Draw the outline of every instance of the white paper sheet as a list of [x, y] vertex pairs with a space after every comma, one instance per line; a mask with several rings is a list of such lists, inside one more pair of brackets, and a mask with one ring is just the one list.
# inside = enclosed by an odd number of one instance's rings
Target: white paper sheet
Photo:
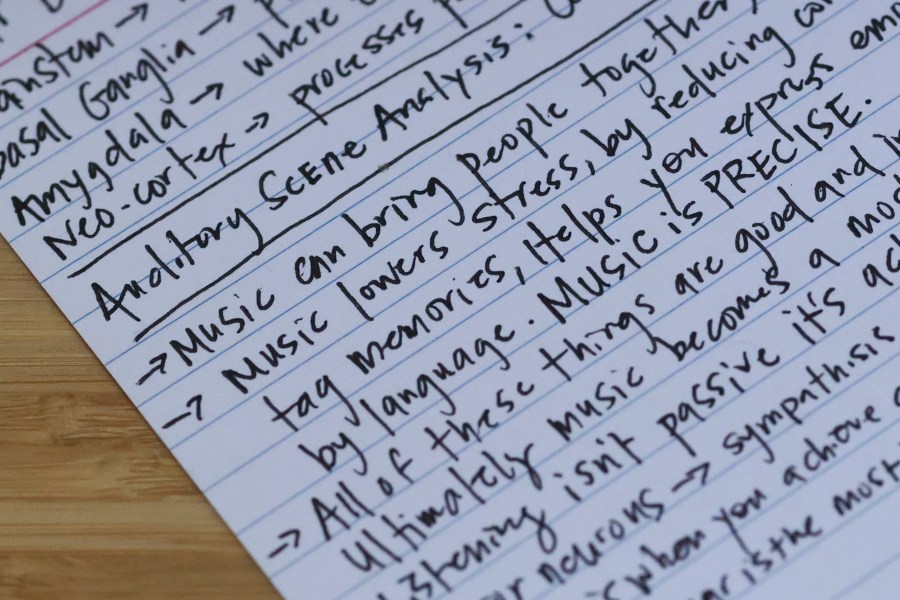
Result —
[[900, 281], [900, 126], [898, 122], [900, 3], [883, 0], [651, 0], [643, 3], [560, 0], [203, 0], [150, 2], [45, 0], [0, 4], [1, 231], [285, 598], [811, 598], [894, 598], [900, 579], [900, 396], [897, 286]]

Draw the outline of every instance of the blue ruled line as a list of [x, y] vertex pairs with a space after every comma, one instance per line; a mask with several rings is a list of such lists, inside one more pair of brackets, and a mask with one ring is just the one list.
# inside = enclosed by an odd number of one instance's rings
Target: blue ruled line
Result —
[[[305, 53], [284, 64], [264, 77], [255, 80], [253, 85], [235, 98], [220, 105], [187, 129], [172, 137], [170, 141], [174, 141], [221, 112], [251, 92], [258, 90], [258, 85], [272, 79], [323, 47], [338, 39], [357, 25], [369, 18], [372, 14], [367, 14]], [[125, 106], [113, 116], [104, 120], [82, 134], [69, 144], [46, 156], [9, 180], [3, 185], [9, 185], [93, 133], [109, 125], [146, 100], [154, 96], [160, 91], [161, 87], [156, 87], [145, 95]], [[166, 82], [170, 85], [217, 56], [221, 51], [247, 36], [257, 32], [262, 26], [271, 22], [271, 18], [267, 17], [237, 37], [231, 38], [216, 51], [211, 52]], [[9, 240], [11, 244], [34, 229], [44, 225], [85, 197], [81, 196], [64, 205], [59, 209], [40, 221], [21, 231]], [[134, 226], [137, 222], [123, 229], [107, 240], [74, 259], [50, 275], [40, 280], [42, 284], [76, 263], [92, 252], [100, 248]], [[131, 163], [113, 176], [115, 178], [162, 149], [162, 145], [145, 154], [141, 159]], [[298, 0], [276, 12], [282, 14], [302, 5], [303, 0]], [[178, 198], [180, 194], [142, 216], [139, 221], [145, 219], [164, 206]], [[374, 13], [381, 10], [397, 0], [386, 0], [384, 4], [373, 10]], [[96, 191], [107, 184], [101, 183], [89, 191]], [[269, 136], [255, 147], [269, 140], [273, 136]], [[199, 184], [195, 183], [189, 190]]]
[[[93, 252], [113, 241], [142, 222], [147, 218], [179, 199], [220, 173], [224, 169], [219, 169], [208, 174], [143, 216], [137, 221], [127, 226], [110, 238], [99, 244], [44, 278], [41, 283], [53, 278]], [[420, 45], [456, 22], [451, 19], [398, 54], [351, 83], [328, 98], [315, 107], [316, 112], [320, 112], [332, 101], [340, 97]], [[232, 163], [245, 157], [299, 123], [306, 115], [289, 122], [282, 127], [234, 158]], [[122, 352], [105, 363], [106, 366], [138, 346], [190, 312], [207, 302], [209, 298], [158, 330]], [[76, 324], [98, 311], [101, 307], [95, 306], [72, 322]], [[358, 145], [379, 131], [376, 128], [356, 141]], [[266, 201], [262, 201], [245, 212], [250, 214], [265, 205]], [[488, 0], [479, 0], [479, 4], [462, 13], [462, 17], [479, 7]], [[176, 256], [164, 263], [170, 266], [181, 257]], [[241, 96], [234, 99], [235, 102], [256, 89], [246, 90]], [[195, 242], [185, 247], [189, 250], [198, 246]], [[149, 274], [138, 281], [144, 282], [149, 280]], [[148, 153], [146, 157], [163, 148], [158, 148]], [[324, 162], [320, 162], [315, 168], [324, 167]], [[280, 194], [287, 191], [283, 188], [276, 193]], [[139, 163], [135, 162], [124, 170]], [[187, 132], [177, 135], [173, 140]], [[285, 68], [294, 66], [290, 63]], [[299, 60], [308, 56], [304, 54]], [[205, 120], [214, 115], [209, 115]], [[278, 75], [280, 71], [273, 75]]]
[[[307, 491], [316, 484], [327, 478], [325, 475], [306, 487], [300, 493], [296, 494], [276, 507], [276, 508], [261, 516], [237, 532], [240, 534], [259, 523], [263, 519], [279, 508], [280, 508], [298, 496]], [[747, 322], [744, 326], [736, 331], [742, 330], [767, 314], [804, 289], [816, 281], [831, 270], [822, 273], [814, 278], [797, 291], [791, 294], [753, 319]], [[507, 423], [522, 414], [533, 406], [567, 383], [563, 382], [544, 393], [530, 404], [525, 406], [523, 409], [506, 422]], [[628, 338], [618, 345], [592, 361], [576, 374], [576, 376], [593, 366], [598, 361], [617, 350], [632, 339], [640, 334], [638, 333]], [[890, 232], [898, 226], [894, 226], [855, 250], [842, 260], [846, 261], [863, 250], [890, 233]], [[760, 255], [761, 251], [749, 257], [744, 261], [724, 274], [712, 284], [703, 290], [708, 289], [719, 282], [755, 257]], [[680, 368], [687, 368], [704, 356], [716, 346], [710, 346], [692, 360], [685, 364], [680, 366]], [[654, 321], [650, 325], [654, 325], [672, 313], [680, 309], [682, 305], [686, 303], [689, 299], [674, 307]], [[636, 400], [640, 399], [653, 391], [665, 381], [663, 380], [658, 383], [635, 398], [628, 406], [632, 406], [636, 404]], [[536, 338], [543, 334], [543, 331], [532, 338], [528, 340], [514, 350], [510, 355], [514, 354], [520, 349], [529, 345]], [[847, 192], [846, 196], [848, 196], [868, 182], [876, 177], [873, 175]], [[479, 373], [471, 379], [465, 382], [450, 392], [451, 396], [458, 390], [463, 387], [486, 371], [486, 370]], [[437, 465], [427, 472], [420, 480], [420, 481], [444, 465], [449, 461], [444, 461]], [[773, 247], [799, 228], [797, 227], [788, 232], [769, 246]], [[420, 413], [396, 428], [397, 432], [421, 414]], [[813, 215], [818, 216], [836, 204], [830, 204]], [[460, 455], [470, 448], [475, 446], [472, 443], [463, 447], [457, 454]], [[364, 453], [385, 439], [382, 438], [364, 449]], [[348, 461], [337, 466], [334, 470], [338, 470], [350, 462]], [[886, 298], [887, 296], [874, 304], [869, 306], [864, 312], [868, 310]], [[896, 160], [883, 168], [887, 169], [898, 161]], [[285, 569], [283, 568], [275, 572], [275, 577]], [[791, 363], [794, 359], [778, 368], [777, 370]], [[685, 432], [685, 434], [694, 429], [690, 426]], [[591, 430], [589, 430], [575, 439], [579, 439], [586, 434]], [[718, 409], [709, 414], [711, 416], [721, 409]], [[833, 333], [842, 328], [844, 324], [833, 331]], [[484, 437], [488, 436], [493, 432], [488, 432]], [[424, 410], [428, 411], [429, 406]], [[570, 314], [575, 312], [580, 309], [577, 309]], [[542, 461], [538, 464], [541, 464], [545, 461]], [[399, 494], [395, 494], [395, 497]]]
[[[286, 377], [294, 370], [303, 366], [308, 360], [312, 360], [317, 355], [314, 355], [302, 363], [297, 365], [268, 384], [244, 400], [239, 404], [232, 407], [203, 426], [199, 429], [193, 432], [177, 443], [172, 446], [173, 450], [177, 448], [186, 441], [192, 438], [204, 428], [208, 427], [234, 410], [244, 403], [248, 402], [285, 377]], [[217, 480], [212, 484], [204, 488], [204, 491], [208, 491], [221, 483], [236, 472], [245, 467], [267, 453], [272, 449], [290, 438], [294, 434], [288, 434], [240, 465], [224, 476]], [[469, 319], [490, 306], [512, 291], [518, 288], [512, 288], [468, 317], [455, 325], [450, 329], [429, 342], [426, 347], [438, 341], [444, 336], [450, 333], [456, 327], [464, 323]], [[352, 398], [361, 391], [400, 365], [417, 352], [422, 351], [420, 349], [392, 366], [384, 372], [366, 383], [366, 384], [350, 393], [348, 397]], [[662, 252], [646, 263], [645, 267], [692, 235], [710, 224], [725, 213], [719, 215], [712, 219], [688, 236], [682, 238], [675, 244], [664, 252]], [[308, 421], [304, 423], [303, 428], [309, 426], [330, 411], [337, 408], [343, 404], [339, 403], [329, 407], [318, 413]], [[782, 174], [786, 173], [816, 153], [813, 153], [795, 164], [783, 172]], [[529, 343], [551, 328], [547, 328], [529, 340], [526, 344]], [[579, 248], [583, 244], [579, 244], [566, 253], [566, 257]], [[757, 193], [766, 186], [764, 186], [749, 195], [741, 202], [745, 201]], [[473, 380], [491, 368], [490, 366], [468, 381]], [[550, 265], [529, 276], [529, 279], [550, 266]], [[828, 142], [832, 143], [841, 137], [843, 133]], [[878, 112], [878, 109], [866, 117], [867, 118]], [[401, 425], [400, 428], [405, 427], [410, 420]], [[631, 275], [624, 277], [623, 281], [631, 276]], [[329, 346], [322, 349], [322, 351], [327, 350]], [[423, 412], [428, 411], [429, 406]], [[890, 102], [881, 107], [883, 108]], [[519, 350], [517, 348], [513, 353]], [[890, 101], [893, 102], [896, 98]], [[459, 389], [458, 387], [454, 392]], [[333, 342], [332, 345], [337, 342]]]
[[[305, 297], [263, 324], [253, 332], [244, 337], [221, 350], [213, 357], [202, 363], [198, 363], [196, 367], [187, 372], [138, 404], [141, 407], [155, 399], [175, 385], [208, 364], [221, 357], [230, 350], [264, 329], [305, 302], [311, 299], [319, 292], [327, 288], [333, 283], [367, 262], [382, 252], [386, 250], [401, 239], [425, 224], [448, 208], [453, 204], [449, 204], [440, 209], [408, 231], [404, 233], [379, 250], [363, 259], [352, 266], [343, 273], [334, 278], [315, 291]], [[449, 265], [439, 272], [424, 282], [413, 288], [408, 292], [394, 301], [384, 309], [378, 312], [375, 316], [380, 316], [405, 299], [423, 287], [436, 279], [495, 240], [513, 229], [516, 224], [513, 224], [496, 234], [480, 245], [467, 253], [462, 257]], [[233, 407], [228, 412], [233, 409], [250, 400], [261, 392], [287, 375], [306, 364], [362, 327], [366, 323], [360, 323], [359, 325], [344, 334], [285, 373], [268, 384], [263, 388]], [[637, 86], [641, 82], [637, 82], [592, 110], [578, 120], [550, 138], [549, 137], [548, 143], [552, 141], [570, 129], [589, 116], [605, 106], [629, 90]], [[537, 87], [540, 87], [536, 86], [481, 123], [456, 138], [456, 140], [478, 127], [483, 123], [501, 112]], [[488, 179], [492, 180], [533, 153], [533, 151], [521, 157]], [[628, 215], [656, 196], [656, 193], [624, 213], [623, 217]], [[132, 350], [136, 346], [132, 346], [121, 353], [109, 361], [107, 365]], [[460, 200], [464, 199], [470, 194], [478, 190], [478, 185], [460, 196]], [[674, 182], [676, 183], [707, 161], [705, 161], [692, 170], [685, 173]], [[549, 201], [545, 206], [552, 204], [558, 198], [564, 194], [560, 194]], [[670, 62], [679, 57], [675, 57], [657, 69], [654, 73], [663, 68]], [[703, 38], [684, 52], [687, 52], [707, 38]], [[530, 217], [540, 210], [540, 208], [526, 215], [524, 218]], [[569, 191], [588, 179], [586, 178], [572, 186]], [[269, 259], [270, 261], [289, 249], [288, 248]], [[616, 160], [615, 158], [610, 163], [599, 168], [598, 172]], [[428, 158], [443, 150], [442, 147]], [[633, 146], [624, 152], [626, 153], [637, 146]], [[651, 136], [663, 129], [661, 128], [651, 134]], [[729, 147], [740, 140], [737, 140], [728, 146]], [[264, 266], [268, 261], [256, 268]], [[207, 423], [211, 424], [215, 419]], [[224, 415], [217, 416], [217, 419]], [[716, 32], [714, 32], [708, 35], [712, 35]], [[610, 38], [610, 42], [614, 38]], [[543, 82], [540, 86], [547, 82]]]
[[860, 576], [851, 583], [845, 587], [839, 592], [830, 598], [830, 600], [839, 600], [844, 597], [850, 592], [858, 587], [864, 582], [870, 580], [882, 571], [887, 567], [900, 559], [900, 551], [899, 551]]
[[[175, 323], [193, 312], [210, 301], [222, 294], [245, 278], [269, 263], [340, 217], [337, 215], [315, 227], [310, 232], [291, 243], [288, 247], [271, 256], [263, 262], [239, 277], [227, 286], [191, 307], [180, 315], [162, 325], [162, 326], [107, 361], [103, 364], [108, 365], [122, 357], [168, 328]], [[208, 175], [193, 185], [147, 214], [144, 218], [151, 216], [161, 209], [182, 197], [217, 174], [217, 172]], [[244, 157], [276, 136], [291, 128], [303, 119], [305, 115], [291, 122], [264, 140], [237, 157], [239, 159]], [[361, 204], [390, 184], [410, 171], [407, 170], [373, 192], [361, 198], [355, 203], [348, 207], [349, 210]], [[92, 249], [71, 263], [66, 265], [46, 278], [49, 279], [71, 266], [76, 262], [114, 239], [113, 237]], [[357, 144], [361, 143], [378, 133], [377, 127], [356, 140]], [[73, 323], [77, 323], [99, 310], [99, 307], [95, 307], [76, 319]], [[315, 107], [318, 113], [327, 103], [343, 94], [345, 90]], [[250, 214], [265, 205], [266, 201], [261, 201], [249, 209], [246, 213]], [[536, 25], [531, 31], [534, 31], [554, 19], [554, 17], [548, 17]], [[526, 37], [527, 32], [519, 35], [509, 42], [512, 44]], [[118, 235], [127, 231], [140, 223], [136, 222], [123, 230]], [[178, 259], [177, 255], [165, 263], [169, 266]], [[454, 23], [451, 19], [441, 29]], [[284, 193], [286, 188], [281, 188], [276, 194]], [[466, 74], [474, 70], [470, 68], [462, 72]], [[387, 61], [385, 65], [389, 64], [399, 57]], [[441, 88], [445, 89], [451, 85], [449, 83]], [[469, 9], [474, 11], [480, 4]], [[664, 0], [663, 5], [671, 1], [672, 0]], [[316, 168], [323, 167], [321, 161]], [[384, 247], [375, 253], [384, 251]], [[361, 81], [370, 75], [366, 75]], [[469, 11], [461, 14], [466, 15]], [[148, 279], [149, 275], [142, 280]]]
[[[439, 214], [451, 205], [447, 205], [436, 212], [413, 228], [392, 241], [388, 244], [374, 253], [359, 261], [342, 274], [334, 278], [312, 293], [305, 296], [300, 300], [268, 321], [259, 326], [257, 329], [240, 340], [234, 342], [220, 351], [213, 357], [203, 363], [199, 363], [193, 368], [155, 393], [139, 403], [138, 406], [140, 407], [151, 401], [170, 388], [192, 374], [196, 372], [201, 368], [220, 357], [233, 348], [261, 331], [265, 328], [313, 297], [319, 292], [327, 288], [330, 284], [335, 282], [341, 277], [349, 273], [388, 248], [413, 231]], [[107, 365], [111, 364], [140, 345], [170, 326], [197, 308], [216, 297], [220, 294], [225, 292], [243, 279], [264, 266], [285, 252], [286, 252], [297, 243], [301, 242], [307, 237], [333, 221], [340, 217], [336, 217], [319, 226], [309, 234], [283, 250], [274, 255], [267, 260], [233, 282], [229, 287], [222, 290], [195, 306], [185, 313], [167, 324], [161, 328], [143, 339], [139, 342], [123, 351], [105, 363]], [[357, 202], [354, 206], [358, 205], [370, 197], [373, 194], [369, 194]], [[480, 123], [458, 137], [458, 139], [477, 128]], [[474, 192], [477, 188], [474, 188], [459, 198], [462, 199]], [[495, 113], [491, 118], [506, 108], [512, 105], [514, 101]], [[465, 256], [469, 256], [486, 244], [483, 244]], [[500, 235], [510, 229], [507, 229], [490, 239], [495, 239]], [[456, 262], [446, 268], [450, 268], [461, 262], [458, 259]], [[422, 287], [421, 285], [410, 291], [410, 293], [415, 291]], [[394, 304], [403, 299], [399, 298]], [[503, 170], [505, 170], [513, 165], [510, 165]], [[436, 276], [428, 280], [429, 281], [433, 280]], [[343, 337], [334, 342], [340, 341]], [[353, 332], [348, 332], [345, 336]], [[435, 153], [428, 157], [434, 156]], [[614, 38], [610, 38], [610, 42]], [[672, 0], [665, 0], [667, 2]], [[312, 357], [319, 355], [317, 354]]]
[[[741, 327], [729, 334], [728, 338], [745, 329], [774, 310], [778, 307], [797, 295], [831, 271], [829, 270], [821, 273], [802, 286], [797, 290], [784, 298], [776, 304], [746, 323]], [[581, 369], [574, 374], [573, 378], [578, 376], [585, 372], [590, 371], [594, 365], [607, 356], [615, 352], [633, 339], [642, 334], [638, 333], [629, 337], [619, 344], [585, 364]], [[545, 392], [525, 406], [518, 412], [505, 422], [506, 425], [526, 412], [534, 406], [540, 403], [556, 391], [568, 383], [564, 381]], [[646, 397], [667, 381], [663, 379], [656, 384], [634, 397], [630, 403], [614, 414], [618, 414], [627, 410], [629, 406], [635, 406], [641, 398]], [[841, 262], [845, 262], [874, 243], [883, 238], [900, 225], [896, 225], [855, 250], [845, 257]], [[679, 365], [678, 370], [690, 367], [705, 356], [711, 351], [719, 346], [709, 346], [705, 350], [683, 365]], [[747, 389], [748, 392], [783, 368], [792, 363], [804, 353], [802, 352], [790, 360], [782, 364], [776, 369], [771, 372], [764, 378]], [[845, 326], [892, 294], [888, 295], [869, 306], [854, 317], [837, 328], [823, 338], [825, 339]], [[450, 462], [450, 459], [446, 459], [425, 472], [418, 480], [420, 483], [433, 473], [437, 471]], [[720, 281], [761, 253], [758, 252], [744, 261], [737, 267], [725, 273], [713, 283], [708, 286], [703, 291], [712, 287]], [[654, 326], [671, 314], [677, 312], [685, 302], [669, 310], [651, 323], [650, 326]], [[238, 531], [239, 535], [255, 525], [269, 514], [265, 514]], [[463, 446], [456, 454], [461, 457], [467, 451], [477, 445], [473, 443], [470, 443]], [[711, 412], [708, 416], [712, 416], [736, 399], [743, 396], [738, 396], [729, 401], [722, 403], [720, 407]], [[537, 466], [542, 465], [565, 448], [561, 448], [540, 461]], [[576, 441], [590, 434], [594, 427], [591, 427], [584, 431], [577, 437], [572, 440]], [[795, 228], [774, 242], [770, 247], [774, 247], [782, 240], [786, 238]], [[520, 349], [529, 345], [534, 338], [532, 338], [515, 349], [512, 354], [516, 352]], [[469, 383], [471, 379], [459, 386], [450, 392], [451, 395]], [[394, 494], [391, 499], [395, 498], [407, 490], [412, 488], [408, 487]], [[302, 491], [308, 491], [311, 486], [327, 478], [324, 476], [315, 482]], [[685, 436], [698, 425], [697, 423], [684, 431]], [[272, 575], [274, 576], [278, 575], [288, 567], [283, 567]], [[649, 459], [666, 445], [659, 448], [647, 457]], [[397, 428], [398, 431], [409, 422], [415, 419], [415, 416], [401, 426]], [[833, 205], [829, 205], [829, 207], [824, 208], [815, 215], [817, 216]], [[861, 184], [848, 192], [847, 196], [862, 185]], [[488, 437], [494, 432], [492, 431], [484, 435], [483, 440]], [[385, 501], [375, 506], [379, 508], [388, 501]], [[364, 452], [369, 450], [374, 444], [364, 449]], [[336, 468], [338, 469], [348, 463], [344, 463]], [[281, 504], [278, 508], [286, 504], [286, 502]], [[871, 176], [867, 181], [872, 180]], [[600, 425], [599, 422], [595, 427]]]
[[[800, 352], [789, 360], [781, 364], [751, 386], [747, 388], [744, 394], [740, 394], [720, 404], [706, 416], [707, 420], [717, 414], [738, 399], [743, 397], [758, 386], [803, 356], [812, 346]], [[744, 330], [814, 283], [832, 270], [828, 270], [820, 274], [780, 301], [724, 338], [729, 339], [739, 332]], [[592, 434], [595, 429], [603, 424], [606, 420], [602, 420], [586, 428], [568, 444], [555, 450], [535, 464], [536, 468], [542, 466], [578, 441]], [[822, 341], [827, 339], [888, 298], [894, 293], [895, 289], [883, 297], [871, 304], [851, 318], [822, 337]], [[656, 384], [632, 398], [630, 402], [614, 413], [618, 416], [629, 409], [629, 407], [636, 406], [639, 400], [646, 397], [662, 385], [666, 383], [667, 379], [663, 378]], [[636, 334], [617, 346], [587, 363], [573, 375], [573, 379], [590, 370], [601, 360], [640, 334]], [[561, 382], [524, 407], [512, 417], [505, 422], [508, 423], [545, 399], [569, 382]], [[585, 495], [582, 499], [587, 499], [601, 492], [629, 473], [633, 469], [625, 469], [589, 494]], [[677, 367], [676, 372], [690, 367], [714, 349], [720, 346], [710, 346], [691, 360]], [[669, 446], [675, 443], [675, 440], [669, 440], [659, 446], [644, 457], [648, 461]], [[842, 262], [847, 260], [890, 232], [892, 228], [863, 246], [857, 249], [844, 258]], [[486, 499], [492, 499], [525, 477], [522, 475], [500, 488]], [[419, 479], [419, 483], [431, 474], [450, 462], [448, 459], [435, 466]], [[459, 524], [459, 518], [451, 523], [435, 531], [435, 538], [442, 533], [445, 529]], [[461, 519], [469, 514], [477, 510], [482, 505], [477, 505], [459, 514]], [[697, 422], [687, 428], [681, 433], [685, 436], [703, 423]], [[458, 451], [456, 455], [461, 456], [476, 444], [468, 444]], [[649, 325], [654, 325], [670, 314], [676, 311], [677, 306]], [[279, 569], [272, 576], [279, 576], [285, 569]], [[430, 537], [419, 546], [421, 547], [428, 543], [434, 537]], [[491, 435], [492, 431], [481, 437], [484, 439]], [[510, 547], [507, 551], [511, 551], [515, 547]], [[505, 553], [498, 556], [502, 557]]]
[[[755, 587], [747, 589], [734, 599], [739, 600], [748, 594], [757, 591], [771, 581], [774, 577], [783, 572], [787, 567], [795, 564], [801, 558], [816, 548], [852, 523], [856, 521], [888, 499], [893, 497], [900, 487], [895, 485], [893, 488], [875, 500], [871, 501], [837, 526], [812, 541], [802, 550], [786, 561], [781, 563], [775, 570], [768, 574], [762, 582]], [[896, 419], [892, 424], [892, 426], [896, 425], [898, 421]]]
[[174, 22], [182, 19], [195, 10], [206, 4], [210, 0], [201, 0], [181, 13], [158, 26], [132, 44], [123, 49], [113, 48], [118, 52], [106, 60], [95, 65], [85, 73], [74, 78], [47, 97], [1, 125], [1, 130], [25, 117], [32, 112], [47, 105], [47, 103], [60, 94], [91, 75], [111, 62], [119, 58], [125, 53], [144, 43], [148, 39], [166, 28]]
[[[704, 486], [695, 488], [667, 507], [666, 514], [670, 514], [674, 509], [684, 505], [687, 501], [700, 492], [709, 489], [715, 481], [726, 480], [736, 467], [764, 449], [760, 446], [745, 454], [733, 462], [725, 469], [720, 471], [714, 476], [709, 478]], [[877, 431], [844, 454], [808, 478], [808, 482], [817, 480], [824, 474], [865, 447], [874, 440], [887, 433], [900, 423], [900, 416], [887, 426]], [[694, 555], [694, 560], [689, 564], [684, 562], [658, 579], [654, 579], [653, 594], [657, 593], [661, 586], [674, 577], [696, 563], [701, 558], [723, 543], [731, 539], [730, 534], [726, 534]], [[828, 406], [862, 382], [881, 370], [899, 357], [900, 352], [895, 352], [891, 357], [859, 378], [840, 392], [821, 402], [803, 418], [806, 419]], [[774, 509], [783, 502], [793, 497], [793, 493], [788, 492], [755, 513], [743, 522], [740, 529], [744, 529], [768, 512]], [[769, 441], [770, 444], [795, 429], [797, 424], [790, 423], [788, 427], [772, 437]], [[656, 522], [646, 522], [632, 531], [623, 539], [632, 539], [634, 535], [650, 526]], [[534, 599], [539, 600], [554, 591], [559, 591], [560, 588], [550, 588]], [[622, 545], [618, 545], [603, 554], [607, 556]], [[631, 600], [637, 600], [637, 595]]]

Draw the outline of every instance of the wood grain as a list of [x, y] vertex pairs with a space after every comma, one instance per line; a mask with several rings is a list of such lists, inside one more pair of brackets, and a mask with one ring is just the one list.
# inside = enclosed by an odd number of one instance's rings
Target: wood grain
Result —
[[0, 238], [0, 598], [22, 599], [87, 598], [277, 598], [274, 589], [96, 358], [8, 246]]

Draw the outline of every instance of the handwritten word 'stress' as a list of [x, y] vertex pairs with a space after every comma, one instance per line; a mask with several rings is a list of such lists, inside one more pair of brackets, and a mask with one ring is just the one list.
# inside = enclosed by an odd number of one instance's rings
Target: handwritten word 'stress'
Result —
[[160, 0], [156, 2], [45, 0], [0, 4], [0, 172], [2, 233], [286, 598], [430, 599], [435, 598], [893, 598], [900, 583], [900, 302], [894, 294], [900, 286], [900, 3], [887, 0], [580, 0]]

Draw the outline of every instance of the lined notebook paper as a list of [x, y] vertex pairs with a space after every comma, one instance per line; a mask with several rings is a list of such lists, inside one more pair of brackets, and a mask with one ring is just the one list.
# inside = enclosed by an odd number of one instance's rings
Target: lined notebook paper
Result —
[[558, 598], [895, 598], [900, 580], [900, 319], [900, 240], [899, 3], [886, 0], [651, 0], [644, 2], [553, 0], [159, 0], [155, 2], [44, 0], [0, 3], [0, 169], [2, 233], [284, 597], [305, 599]]

